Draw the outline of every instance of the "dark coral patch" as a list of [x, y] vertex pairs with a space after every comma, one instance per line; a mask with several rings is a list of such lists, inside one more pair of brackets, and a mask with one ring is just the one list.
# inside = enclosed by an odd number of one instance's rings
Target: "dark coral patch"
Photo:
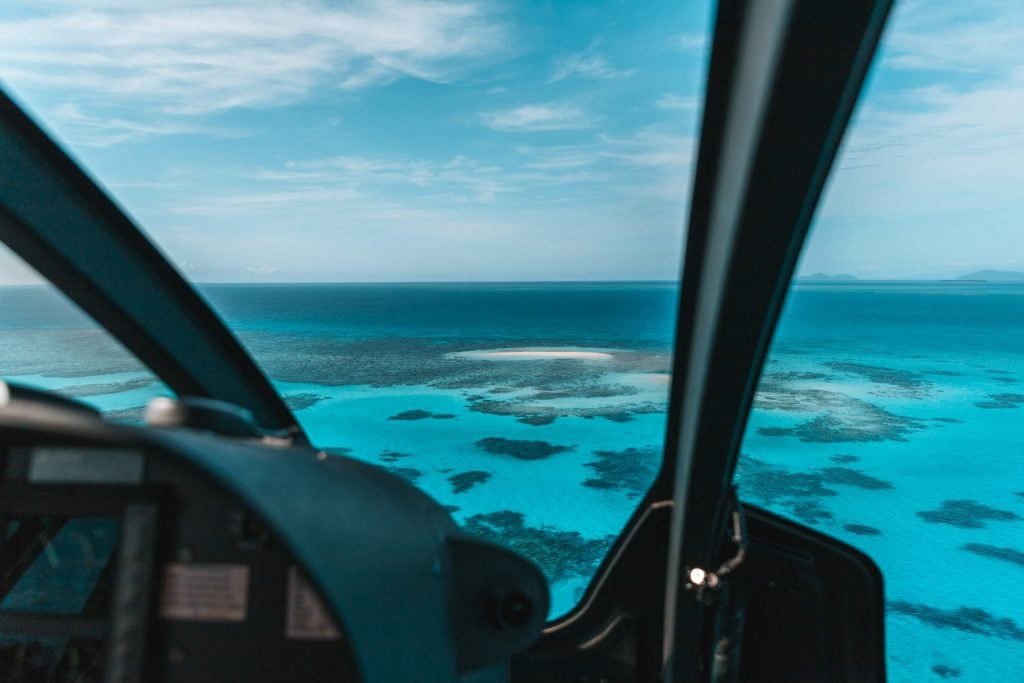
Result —
[[857, 462], [861, 459], [858, 456], [841, 454], [836, 454], [829, 459], [833, 462], [841, 464], [848, 464]]
[[831, 413], [822, 415], [792, 427], [762, 427], [757, 430], [760, 435], [773, 437], [794, 436], [805, 442], [827, 443], [897, 441], [903, 442], [907, 441], [906, 435], [925, 426], [920, 420], [894, 414], [868, 403], [850, 399], [851, 403], [861, 404], [855, 414], [842, 416]]
[[1013, 512], [990, 507], [972, 500], [944, 500], [938, 510], [920, 511], [915, 513], [929, 523], [940, 524], [946, 524], [962, 528], [984, 528], [987, 521], [1000, 521], [1011, 522], [1023, 519]]
[[509, 510], [504, 510], [490, 513], [474, 515], [465, 520], [464, 529], [485, 539], [505, 546], [525, 556], [537, 564], [551, 584], [569, 578], [591, 576], [613, 541], [615, 535], [609, 535], [602, 538], [587, 538], [575, 531], [566, 531], [544, 526], [538, 527], [526, 526], [524, 514]]
[[762, 378], [762, 382], [784, 382], [805, 381], [824, 380], [831, 379], [829, 375], [823, 373], [800, 371], [782, 371], [766, 373]]
[[408, 410], [386, 418], [390, 421], [413, 421], [431, 418], [432, 414], [431, 412], [424, 410], [417, 409], [413, 410]]
[[868, 475], [860, 470], [841, 467], [828, 467], [820, 470], [820, 475], [823, 481], [830, 484], [842, 485], [871, 490], [885, 490], [894, 488], [891, 483]]
[[924, 374], [938, 376], [946, 376], [950, 377], [957, 376], [962, 376], [961, 372], [945, 370], [930, 370], [924, 372]]
[[71, 385], [59, 388], [59, 393], [71, 397], [86, 397], [120, 393], [149, 387], [155, 384], [155, 379], [148, 377], [117, 382]]
[[291, 410], [296, 411], [308, 408], [326, 399], [326, 397], [311, 393], [301, 393], [297, 394], [286, 395], [283, 397], [286, 404]]
[[991, 380], [1003, 383], [1012, 384], [1018, 383], [1017, 379], [1010, 377], [1000, 376], [996, 376], [991, 378], [993, 379]]
[[479, 484], [486, 482], [492, 475], [490, 472], [482, 471], [466, 471], [448, 477], [448, 481], [451, 482], [454, 494], [464, 493]]
[[388, 471], [405, 479], [411, 483], [414, 483], [423, 476], [423, 472], [415, 468], [409, 467], [388, 467]]
[[792, 513], [799, 519], [809, 524], [822, 524], [830, 521], [834, 518], [833, 514], [825, 509], [818, 500], [805, 500], [793, 504], [791, 508]]
[[856, 535], [871, 536], [878, 536], [883, 534], [881, 530], [871, 526], [860, 524], [847, 524], [842, 527], [847, 531]]
[[491, 454], [508, 455], [523, 460], [534, 460], [545, 459], [553, 455], [573, 450], [573, 446], [554, 445], [542, 440], [520, 440], [497, 437], [487, 437], [476, 442], [476, 446]]
[[584, 486], [601, 489], [625, 491], [629, 499], [634, 499], [646, 492], [654, 479], [655, 469], [661, 454], [661, 448], [654, 446], [648, 446], [643, 448], [627, 448], [621, 451], [594, 451], [599, 460], [585, 463], [585, 466], [592, 469], [596, 476], [583, 482]]
[[1012, 548], [1002, 547], [976, 543], [969, 543], [962, 546], [963, 550], [985, 557], [1009, 562], [1024, 567], [1024, 552]]
[[819, 476], [807, 473], [794, 473], [750, 457], [741, 457], [737, 478], [741, 491], [772, 507], [785, 507], [796, 517], [809, 524], [819, 524], [832, 520], [832, 514], [823, 508], [819, 498], [839, 495], [836, 491], [825, 487]]
[[379, 459], [385, 462], [395, 462], [400, 459], [410, 457], [411, 453], [396, 452], [394, 451], [386, 450], [381, 452], [378, 456]]
[[890, 601], [887, 606], [891, 613], [911, 616], [932, 627], [943, 629], [949, 628], [985, 636], [1009, 640], [1024, 641], [1024, 629], [1010, 618], [999, 618], [979, 608], [960, 607], [956, 609], [945, 610], [921, 604], [915, 604], [905, 601]]
[[833, 370], [862, 377], [873, 383], [889, 386], [917, 398], [924, 397], [930, 390], [932, 385], [916, 373], [904, 370], [895, 369], [852, 362], [828, 362], [823, 365]]
[[826, 497], [839, 495], [836, 491], [825, 487], [821, 477], [813, 473], [792, 472], [750, 457], [743, 457], [740, 461], [738, 480], [742, 488], [749, 489], [753, 495], [769, 505], [787, 500]]
[[954, 418], [938, 417], [931, 419], [934, 421], [943, 423], [954, 424], [962, 424], [963, 422], [962, 420]]
[[390, 421], [414, 421], [426, 419], [454, 419], [457, 415], [444, 413], [434, 413], [420, 409], [415, 409], [402, 412], [387, 418]]
[[952, 678], [959, 678], [961, 675], [961, 670], [958, 668], [940, 664], [932, 665], [932, 671], [941, 678], [945, 679]]
[[572, 398], [573, 394], [568, 391], [541, 391], [525, 398], [528, 400], [534, 400], [539, 401], [559, 399]]
[[842, 467], [829, 467], [803, 472], [794, 472], [744, 455], [740, 460], [737, 472], [737, 481], [743, 494], [774, 508], [788, 508], [793, 515], [810, 524], [820, 524], [833, 519], [833, 515], [822, 506], [822, 499], [839, 495], [834, 486], [847, 486], [871, 490], [885, 490], [893, 488], [892, 484], [864, 473], [860, 470]]
[[975, 403], [976, 407], [987, 409], [1014, 409], [1024, 402], [1024, 394], [1014, 393], [1000, 393], [998, 394], [989, 394], [989, 401], [983, 401]]

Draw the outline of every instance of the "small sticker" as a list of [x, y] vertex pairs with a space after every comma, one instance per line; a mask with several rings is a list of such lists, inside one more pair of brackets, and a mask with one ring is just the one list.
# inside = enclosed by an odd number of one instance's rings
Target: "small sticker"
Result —
[[288, 576], [285, 633], [287, 639], [323, 640], [338, 639], [340, 635], [333, 619], [324, 606], [318, 594], [300, 573], [297, 567], [291, 566]]
[[247, 564], [212, 564], [172, 563], [165, 566], [163, 590], [160, 613], [163, 618], [174, 620], [239, 622], [246, 619], [250, 568]]

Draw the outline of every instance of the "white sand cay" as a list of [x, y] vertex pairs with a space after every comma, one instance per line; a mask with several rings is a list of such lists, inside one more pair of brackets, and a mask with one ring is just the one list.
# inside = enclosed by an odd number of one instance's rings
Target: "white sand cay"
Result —
[[452, 353], [453, 356], [481, 360], [529, 360], [552, 359], [597, 360], [608, 360], [613, 358], [613, 354], [602, 351], [567, 349], [509, 349], [507, 350], [478, 350]]

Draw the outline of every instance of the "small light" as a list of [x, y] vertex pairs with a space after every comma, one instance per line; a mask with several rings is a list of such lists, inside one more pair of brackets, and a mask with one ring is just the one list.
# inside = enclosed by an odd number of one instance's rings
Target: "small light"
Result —
[[322, 461], [327, 459], [328, 455], [325, 451], [319, 451], [316, 455], [317, 459]]
[[700, 568], [692, 568], [689, 573], [689, 579], [692, 584], [697, 585], [703, 585], [707, 577], [706, 571]]

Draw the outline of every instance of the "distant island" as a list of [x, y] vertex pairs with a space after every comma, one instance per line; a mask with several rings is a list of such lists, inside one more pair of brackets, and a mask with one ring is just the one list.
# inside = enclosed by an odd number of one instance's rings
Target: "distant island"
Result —
[[799, 282], [849, 282], [858, 281], [857, 277], [847, 274], [840, 274], [832, 275], [821, 272], [806, 276], [800, 276], [795, 279]]
[[991, 281], [1004, 282], [1024, 282], [1024, 272], [1016, 271], [982, 270], [957, 277], [954, 281], [982, 281], [987, 282]]

